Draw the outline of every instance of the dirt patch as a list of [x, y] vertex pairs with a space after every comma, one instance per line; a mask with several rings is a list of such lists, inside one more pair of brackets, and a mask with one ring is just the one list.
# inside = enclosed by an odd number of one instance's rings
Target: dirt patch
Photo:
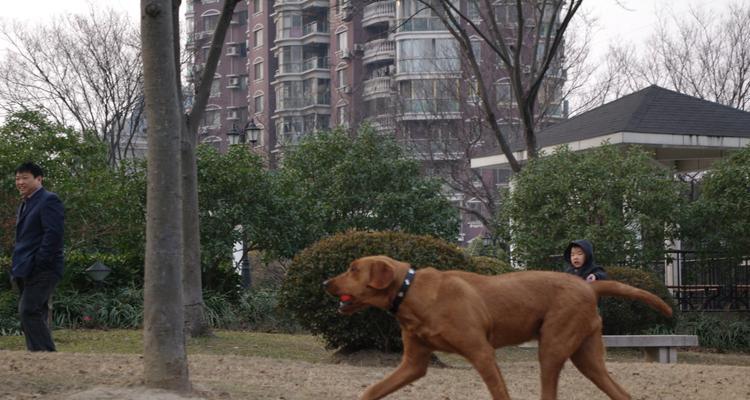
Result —
[[[43, 354], [14, 351], [0, 351], [0, 399], [53, 399], [76, 400], [125, 399], [129, 400], [230, 399], [304, 400], [311, 399], [355, 399], [365, 387], [386, 375], [394, 367], [368, 364], [390, 364], [395, 360], [389, 358], [372, 363], [363, 355], [353, 362], [325, 363], [311, 363], [253, 357], [198, 355], [190, 356], [190, 375], [196, 391], [191, 397], [142, 388], [142, 358], [136, 355], [115, 355], [64, 353]], [[637, 399], [669, 400], [696, 399], [750, 399], [750, 366], [683, 364], [662, 364], [635, 362], [609, 362], [608, 366], [615, 379]], [[426, 377], [393, 394], [389, 399], [462, 400], [489, 399], [488, 394], [476, 372], [464, 365], [454, 365], [448, 368], [431, 368]], [[512, 399], [539, 399], [539, 370], [536, 362], [513, 361], [500, 363]], [[607, 399], [602, 393], [568, 364], [562, 373], [559, 392], [560, 399]]]

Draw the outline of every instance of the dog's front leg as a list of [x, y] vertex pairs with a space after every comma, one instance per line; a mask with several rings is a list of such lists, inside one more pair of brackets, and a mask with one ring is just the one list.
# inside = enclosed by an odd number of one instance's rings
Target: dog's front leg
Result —
[[384, 379], [369, 387], [361, 396], [359, 400], [371, 400], [380, 399], [406, 385], [424, 376], [427, 370], [432, 350], [424, 344], [417, 338], [402, 332], [402, 337], [404, 345], [404, 351], [401, 363], [396, 370]]

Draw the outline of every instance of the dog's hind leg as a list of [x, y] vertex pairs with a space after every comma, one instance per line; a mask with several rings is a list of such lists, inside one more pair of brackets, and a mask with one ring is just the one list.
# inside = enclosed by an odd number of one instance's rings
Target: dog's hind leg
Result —
[[[495, 358], [495, 350], [488, 342], [484, 341], [484, 343], [477, 343], [469, 354], [462, 354], [466, 359], [470, 361], [473, 366], [479, 373], [486, 385], [491, 395], [493, 400], [510, 400], [507, 388]], [[479, 338], [479, 342], [483, 340]]]
[[557, 399], [558, 382], [560, 373], [563, 367], [567, 357], [559, 353], [556, 348], [552, 348], [540, 340], [539, 347], [539, 354], [541, 381], [541, 400], [553, 400]]
[[612, 379], [607, 370], [604, 361], [604, 346], [600, 333], [596, 333], [587, 337], [575, 353], [571, 356], [571, 360], [580, 372], [589, 379], [612, 399], [619, 400], [626, 400], [631, 398], [627, 392]]
[[589, 310], [579, 310], [575, 313], [563, 312], [548, 316], [540, 329], [538, 355], [540, 365], [541, 385], [541, 400], [552, 400], [557, 399], [558, 384], [560, 373], [565, 363], [580, 346], [581, 341], [586, 337], [582, 330], [594, 330], [591, 326], [587, 327], [586, 322], [590, 318], [586, 316], [596, 312], [593, 307]]

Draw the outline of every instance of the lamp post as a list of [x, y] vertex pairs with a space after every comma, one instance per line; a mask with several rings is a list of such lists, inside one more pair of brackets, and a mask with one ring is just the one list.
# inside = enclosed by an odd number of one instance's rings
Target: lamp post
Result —
[[[258, 141], [261, 128], [256, 125], [253, 118], [251, 118], [240, 132], [235, 124], [233, 123], [232, 128], [227, 134], [231, 146], [232, 145], [244, 144], [248, 141], [253, 145]], [[244, 289], [249, 289], [251, 285], [250, 263], [247, 248], [247, 242], [243, 240], [242, 245], [241, 278], [241, 284]]]
[[258, 141], [261, 128], [257, 126], [252, 118], [246, 123], [242, 131], [238, 130], [236, 124], [233, 123], [232, 128], [228, 133], [227, 131], [227, 136], [231, 145], [244, 144], [248, 141], [253, 145]]
[[246, 290], [250, 288], [252, 283], [252, 280], [250, 272], [250, 264], [247, 246], [246, 241], [243, 240], [242, 247], [243, 254], [242, 258], [241, 269], [241, 284], [242, 288]]

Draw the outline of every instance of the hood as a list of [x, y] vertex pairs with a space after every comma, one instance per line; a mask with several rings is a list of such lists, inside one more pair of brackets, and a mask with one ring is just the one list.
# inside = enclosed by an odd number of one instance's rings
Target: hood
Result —
[[571, 264], [570, 260], [571, 250], [573, 246], [577, 246], [583, 249], [586, 256], [586, 261], [582, 268], [585, 268], [596, 263], [594, 261], [593, 249], [593, 245], [587, 240], [575, 240], [570, 243], [565, 250], [563, 258], [566, 263]]

